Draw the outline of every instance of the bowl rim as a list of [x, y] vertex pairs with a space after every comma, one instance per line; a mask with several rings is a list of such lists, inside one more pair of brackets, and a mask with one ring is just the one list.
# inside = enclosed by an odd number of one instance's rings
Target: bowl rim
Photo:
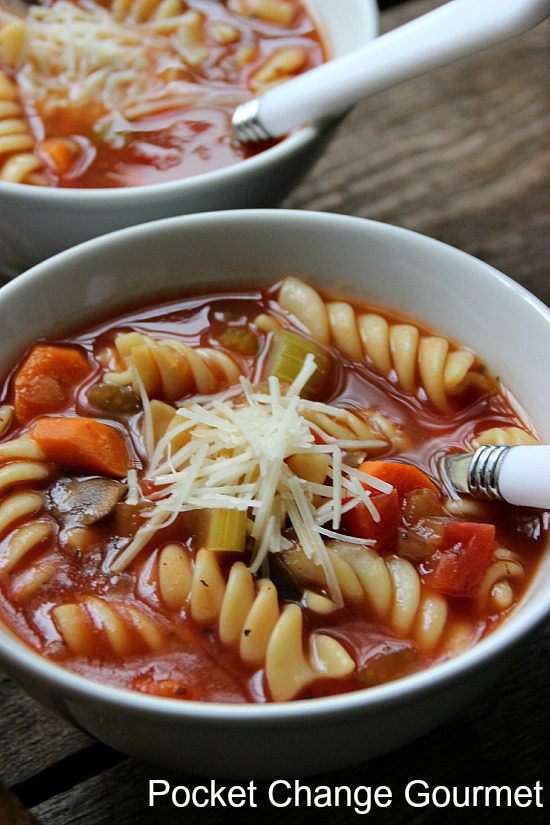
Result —
[[[298, 153], [308, 145], [313, 143], [339, 121], [341, 114], [298, 128], [272, 146], [250, 157], [239, 160], [233, 164], [206, 172], [172, 180], [135, 186], [107, 187], [43, 187], [0, 180], [0, 197], [3, 193], [18, 196], [23, 200], [35, 198], [38, 203], [47, 204], [51, 199], [61, 206], [71, 201], [81, 202], [85, 204], [95, 200], [102, 196], [114, 201], [148, 196], [154, 198], [176, 194], [186, 195], [189, 190], [214, 187], [219, 184], [230, 185], [235, 183], [241, 175], [260, 173], [272, 164], [276, 164], [290, 154]], [[368, 22], [368, 42], [376, 38], [380, 28], [380, 14], [376, 0], [361, 0], [365, 5], [365, 18]], [[310, 11], [318, 28], [325, 31], [330, 46], [331, 32], [317, 9]]]
[[[147, 695], [125, 688], [109, 685], [75, 673], [45, 658], [31, 648], [6, 625], [0, 625], [0, 657], [17, 669], [40, 679], [51, 690], [61, 690], [65, 696], [126, 709], [137, 715], [156, 714], [159, 721], [179, 718], [209, 723], [250, 724], [256, 727], [269, 726], [278, 721], [314, 722], [320, 714], [343, 718], [362, 710], [382, 709], [395, 704], [406, 705], [423, 696], [439, 691], [453, 682], [486, 668], [496, 659], [536, 632], [550, 615], [550, 605], [540, 601], [523, 605], [487, 636], [463, 653], [410, 675], [382, 685], [333, 696], [309, 700], [272, 703], [229, 703], [171, 699]], [[550, 326], [550, 308], [521, 285], [483, 261], [450, 245], [412, 230], [368, 219], [339, 214], [301, 210], [265, 209], [243, 209], [208, 212], [165, 219], [127, 228], [98, 237], [59, 253], [35, 266], [0, 289], [0, 304], [6, 298], [56, 277], [56, 267], [60, 262], [76, 263], [83, 254], [89, 258], [102, 248], [131, 242], [133, 236], [153, 236], [160, 232], [177, 230], [181, 226], [212, 226], [236, 222], [249, 227], [251, 219], [270, 227], [276, 222], [281, 231], [288, 225], [315, 224], [320, 231], [337, 232], [339, 228], [355, 226], [358, 231], [387, 237], [397, 246], [402, 238], [431, 255], [438, 250], [449, 258], [469, 263], [478, 269], [480, 276], [494, 281], [497, 289], [515, 293], [518, 301], [527, 302]], [[529, 591], [540, 574], [535, 572]]]

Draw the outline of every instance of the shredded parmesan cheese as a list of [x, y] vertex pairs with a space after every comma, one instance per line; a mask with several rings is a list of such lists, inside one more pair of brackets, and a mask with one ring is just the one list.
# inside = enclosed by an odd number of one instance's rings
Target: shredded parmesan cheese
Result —
[[[323, 537], [363, 544], [373, 543], [361, 538], [343, 536], [336, 532], [340, 527], [342, 514], [360, 502], [365, 503], [375, 522], [381, 519], [364, 484], [380, 492], [391, 493], [391, 485], [346, 464], [343, 458], [345, 446], [333, 438], [316, 445], [311, 423], [300, 413], [313, 403], [300, 398], [299, 394], [315, 370], [313, 358], [306, 358], [302, 370], [285, 395], [277, 379], [272, 377], [268, 381], [269, 392], [258, 392], [243, 378], [241, 396], [221, 394], [201, 403], [178, 409], [183, 426], [168, 430], [157, 445], [153, 446], [150, 404], [143, 387], [139, 388], [144, 407], [145, 441], [149, 462], [146, 478], [159, 489], [148, 497], [153, 505], [152, 515], [110, 567], [118, 573], [128, 566], [154, 534], [168, 525], [181, 513], [214, 508], [240, 509], [248, 512], [248, 532], [254, 548], [249, 569], [256, 573], [264, 567], [269, 553], [277, 553], [289, 546], [288, 538], [283, 535], [287, 517], [306, 556], [323, 568], [331, 598], [338, 607], [344, 602]], [[330, 484], [312, 483], [294, 474], [286, 462], [292, 455], [328, 455]], [[172, 455], [171, 440], [175, 433], [188, 432], [189, 441]], [[338, 416], [339, 409], [324, 404], [325, 411]]]

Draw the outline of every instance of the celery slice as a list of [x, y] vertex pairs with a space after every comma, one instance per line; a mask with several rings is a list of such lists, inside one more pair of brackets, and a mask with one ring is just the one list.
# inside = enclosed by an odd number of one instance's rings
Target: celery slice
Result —
[[218, 508], [210, 510], [206, 510], [198, 512], [198, 528], [196, 532], [201, 546], [208, 550], [222, 552], [244, 552], [247, 532], [247, 513], [243, 511]]
[[226, 348], [243, 356], [253, 356], [257, 355], [259, 347], [258, 339], [252, 331], [243, 327], [237, 328], [229, 328], [220, 333], [217, 337], [217, 341]]
[[266, 370], [268, 376], [275, 376], [284, 384], [291, 385], [300, 372], [306, 357], [309, 353], [314, 356], [317, 369], [307, 383], [302, 391], [302, 396], [310, 399], [318, 396], [329, 374], [332, 360], [328, 352], [314, 342], [288, 330], [280, 330], [274, 333], [270, 348]]

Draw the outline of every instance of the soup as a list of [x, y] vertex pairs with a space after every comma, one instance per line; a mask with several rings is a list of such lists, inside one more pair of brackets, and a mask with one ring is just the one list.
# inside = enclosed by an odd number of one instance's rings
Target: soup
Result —
[[483, 443], [530, 444], [538, 441], [514, 411], [507, 396], [474, 353], [383, 310], [325, 296], [292, 275], [271, 287], [189, 296], [111, 320], [63, 341], [34, 343], [5, 384], [0, 449], [0, 616], [25, 642], [46, 657], [83, 676], [157, 696], [233, 703], [297, 700], [357, 690], [391, 681], [459, 654], [479, 641], [513, 611], [529, 582], [542, 553], [546, 522], [540, 511], [455, 497], [443, 485], [438, 468], [443, 454], [470, 450]]
[[30, 6], [25, 21], [0, 10], [0, 180], [46, 186], [90, 188], [131, 186], [163, 182], [208, 172], [236, 162], [267, 147], [242, 146], [232, 133], [231, 116], [238, 103], [320, 63], [326, 58], [318, 30], [301, 0], [108, 0], [96, 3], [89, 0], [57, 0]]

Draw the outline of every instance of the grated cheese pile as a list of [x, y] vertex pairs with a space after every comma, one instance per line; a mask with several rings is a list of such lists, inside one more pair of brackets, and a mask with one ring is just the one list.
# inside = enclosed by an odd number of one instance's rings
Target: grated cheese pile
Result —
[[[246, 98], [245, 90], [221, 85], [217, 88], [200, 84], [185, 63], [185, 50], [173, 30], [180, 18], [135, 22], [131, 20], [117, 21], [109, 10], [92, 2], [77, 5], [67, 0], [58, 0], [49, 6], [30, 5], [24, 22], [26, 31], [23, 45], [16, 65], [18, 85], [26, 102], [37, 108], [42, 115], [50, 115], [67, 108], [80, 110], [86, 116], [94, 115], [94, 130], [107, 142], [116, 148], [124, 145], [124, 134], [138, 130], [137, 120], [148, 115], [193, 105], [200, 101], [201, 105], [218, 104], [236, 106]], [[0, 28], [17, 18], [0, 9]]]
[[[363, 502], [376, 522], [381, 518], [362, 482], [381, 492], [390, 493], [393, 486], [345, 464], [345, 449], [367, 449], [378, 442], [337, 440], [322, 432], [323, 444], [315, 444], [314, 426], [300, 414], [307, 409], [322, 411], [336, 419], [346, 412], [333, 406], [302, 399], [299, 394], [316, 369], [314, 359], [310, 353], [293, 385], [283, 394], [277, 377], [270, 377], [267, 392], [256, 391], [245, 378], [241, 378], [242, 393], [237, 400], [225, 394], [212, 397], [206, 405], [196, 404], [177, 410], [182, 423], [168, 432], [153, 449], [152, 424], [147, 396], [141, 387], [145, 425], [144, 442], [148, 445], [149, 465], [146, 477], [160, 488], [148, 498], [154, 505], [147, 520], [127, 547], [110, 566], [114, 572], [120, 572], [128, 566], [156, 532], [170, 525], [180, 513], [211, 508], [230, 508], [249, 512], [248, 531], [254, 546], [250, 570], [258, 572], [269, 553], [279, 553], [291, 545], [282, 532], [289, 521], [306, 556], [323, 567], [331, 597], [338, 607], [343, 603], [339, 586], [323, 539], [332, 538], [363, 545], [373, 543], [361, 538], [338, 535], [342, 514]], [[312, 455], [317, 453], [328, 454], [330, 485], [309, 482], [294, 474], [285, 461], [293, 455]], [[186, 431], [190, 438], [174, 454], [170, 454], [170, 441]]]

